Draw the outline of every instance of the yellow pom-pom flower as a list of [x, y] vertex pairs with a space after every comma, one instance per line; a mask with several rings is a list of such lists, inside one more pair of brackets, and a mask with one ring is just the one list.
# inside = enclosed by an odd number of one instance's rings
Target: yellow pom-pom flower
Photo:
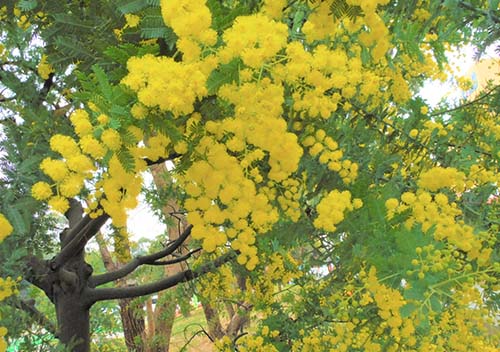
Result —
[[47, 175], [51, 178], [56, 182], [61, 181], [67, 176], [69, 171], [65, 163], [61, 160], [55, 160], [49, 157], [44, 159], [40, 165], [40, 169]]
[[7, 220], [3, 214], [0, 214], [0, 241], [3, 241], [3, 239], [12, 233], [13, 229], [11, 225], [8, 220]]
[[59, 212], [63, 214], [69, 209], [69, 203], [67, 199], [61, 196], [54, 196], [48, 201], [48, 205], [52, 208], [52, 210]]
[[122, 143], [120, 135], [116, 130], [111, 129], [107, 129], [102, 133], [101, 138], [102, 142], [111, 150], [115, 151], [119, 149], [120, 149]]
[[37, 182], [37, 183], [33, 185], [32, 190], [31, 190], [33, 198], [37, 199], [38, 200], [45, 200], [51, 197], [52, 196], [52, 192], [51, 188], [49, 184], [45, 182]]

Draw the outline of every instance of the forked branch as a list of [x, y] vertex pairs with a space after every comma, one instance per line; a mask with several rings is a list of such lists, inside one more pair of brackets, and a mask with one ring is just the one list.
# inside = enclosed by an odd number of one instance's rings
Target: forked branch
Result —
[[155, 293], [174, 286], [182, 282], [190, 281], [202, 275], [213, 271], [229, 261], [234, 260], [239, 253], [235, 251], [231, 251], [212, 261], [194, 270], [186, 270], [160, 280], [150, 284], [136, 286], [112, 288], [91, 288], [87, 290], [87, 297], [90, 304], [92, 304], [98, 301], [114, 299], [132, 298]]
[[131, 273], [138, 267], [142, 265], [155, 265], [158, 260], [163, 258], [166, 256], [171, 254], [180, 247], [191, 233], [192, 225], [189, 225], [177, 239], [169, 244], [164, 249], [149, 255], [143, 256], [139, 256], [135, 258], [127, 264], [117, 270], [109, 272], [104, 274], [91, 277], [89, 282], [91, 287], [95, 287], [122, 278]]

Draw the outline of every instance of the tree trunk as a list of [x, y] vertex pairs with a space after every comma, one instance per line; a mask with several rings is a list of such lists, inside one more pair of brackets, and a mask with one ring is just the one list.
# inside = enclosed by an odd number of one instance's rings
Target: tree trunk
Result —
[[[155, 342], [153, 352], [169, 352], [170, 342], [177, 304], [177, 300], [172, 298], [168, 299], [161, 299], [171, 295], [167, 291], [159, 293], [157, 304], [155, 311]], [[187, 226], [186, 218], [180, 214], [178, 205], [174, 199], [169, 199], [162, 209], [165, 218], [170, 218], [172, 213], [179, 222], [178, 226], [168, 225], [168, 236], [170, 241], [176, 240], [179, 236], [180, 232], [184, 231]], [[159, 189], [167, 187], [171, 181], [165, 164], [160, 164], [150, 167], [155, 185]], [[177, 263], [165, 267], [165, 273], [167, 276], [174, 275], [184, 270], [182, 263]], [[187, 251], [181, 248], [179, 254], [185, 254]]]
[[202, 302], [202, 305], [208, 327], [208, 332], [210, 336], [213, 341], [220, 339], [224, 336], [224, 333], [217, 310], [208, 302]]
[[[145, 325], [144, 318], [138, 315], [135, 308], [140, 309], [139, 307], [133, 307], [133, 299], [121, 299], [118, 301], [120, 308], [120, 313], [125, 340], [128, 351], [133, 352], [143, 352], [145, 343]], [[97, 233], [96, 238], [104, 265], [107, 270], [110, 271], [116, 270], [118, 267], [113, 260], [104, 240], [101, 233]], [[118, 287], [126, 286], [126, 280], [119, 280], [116, 282]]]
[[168, 297], [170, 292], [165, 291], [159, 293], [157, 304], [154, 315], [155, 321], [155, 333], [154, 346], [152, 350], [154, 352], [168, 352], [170, 347], [170, 341], [172, 333], [173, 324], [175, 319], [175, 313], [177, 304], [176, 300], [170, 297], [167, 299], [161, 299]]
[[155, 325], [154, 312], [152, 299], [153, 298], [149, 297], [146, 302], [146, 334], [145, 338], [146, 352], [154, 352], [154, 350], [152, 344], [153, 339], [155, 334]]
[[56, 304], [55, 304], [59, 329], [58, 334], [59, 340], [66, 346], [70, 347], [72, 352], [90, 352], [89, 308], [82, 305], [81, 295], [77, 293], [67, 294], [61, 292], [56, 295]]
[[144, 333], [145, 323], [143, 317], [139, 316], [138, 315], [134, 306], [133, 299], [120, 299], [119, 302], [120, 310], [120, 314], [124, 333], [125, 341], [127, 348], [130, 352], [144, 352], [145, 348]]

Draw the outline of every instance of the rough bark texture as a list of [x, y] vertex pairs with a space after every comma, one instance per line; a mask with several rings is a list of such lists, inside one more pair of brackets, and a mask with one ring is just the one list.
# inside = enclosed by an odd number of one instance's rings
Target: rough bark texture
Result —
[[153, 339], [155, 332], [155, 321], [154, 316], [153, 301], [151, 297], [149, 297], [146, 302], [146, 331], [145, 329], [146, 335], [146, 341], [145, 352], [154, 352], [153, 347], [151, 343]]
[[208, 302], [203, 302], [202, 305], [205, 317], [207, 322], [208, 328], [208, 332], [212, 341], [220, 339], [224, 336], [223, 328], [217, 310]]
[[155, 327], [153, 342], [152, 347], [152, 352], [168, 352], [170, 348], [170, 342], [177, 304], [176, 300], [171, 299], [166, 291], [164, 291], [159, 294], [156, 308], [154, 313]]
[[130, 352], [144, 352], [145, 350], [144, 335], [145, 323], [143, 317], [137, 314], [137, 310], [142, 308], [135, 306], [133, 299], [120, 299], [119, 302], [121, 319], [123, 327], [126, 346]]
[[[67, 346], [71, 346], [73, 352], [85, 352], [89, 351], [90, 345], [90, 336], [89, 331], [90, 325], [89, 314], [90, 304], [84, 299], [84, 293], [87, 286], [87, 282], [92, 273], [92, 267], [85, 262], [83, 247], [75, 245], [75, 251], [69, 260], [61, 261], [61, 266], [49, 266], [51, 270], [50, 275], [50, 280], [47, 285], [49, 289], [48, 296], [55, 305], [58, 324], [58, 335], [61, 342]], [[69, 221], [70, 229], [81, 222], [83, 211], [79, 204], [73, 202], [71, 210], [66, 215]], [[71, 236], [71, 231], [67, 229], [60, 233], [61, 253], [68, 247], [76, 243], [75, 237]]]
[[88, 352], [90, 348], [89, 321], [89, 308], [81, 304], [80, 295], [76, 294], [56, 294], [56, 309], [58, 324], [58, 335], [61, 342], [67, 346], [71, 347], [73, 352]]

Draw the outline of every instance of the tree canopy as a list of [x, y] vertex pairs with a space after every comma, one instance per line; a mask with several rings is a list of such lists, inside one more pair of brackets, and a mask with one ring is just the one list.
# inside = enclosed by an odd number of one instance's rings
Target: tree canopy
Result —
[[[43, 292], [55, 307], [56, 335], [70, 351], [89, 351], [89, 308], [98, 302], [149, 295], [185, 282], [196, 282], [199, 292], [213, 303], [237, 302], [249, 325], [213, 340], [215, 349], [226, 351], [496, 351], [500, 343], [498, 325], [500, 130], [498, 81], [477, 89], [473, 98], [465, 96], [473, 84], [456, 74], [446, 55], [473, 46], [478, 58], [499, 39], [500, 9], [498, 1], [282, 0], [181, 0], [65, 1], [7, 0], [0, 8], [0, 111], [2, 127], [0, 239], [11, 233], [0, 246], [3, 276], [17, 278], [0, 281], [6, 296], [19, 289], [21, 298], [31, 284]], [[85, 261], [86, 249], [106, 224], [113, 230], [103, 234], [119, 247], [131, 242], [127, 229], [127, 212], [137, 207], [139, 194], [147, 193], [146, 201], [158, 207], [173, 199], [189, 224], [162, 245], [138, 256], [116, 250], [119, 266], [98, 273]], [[448, 81], [464, 91], [464, 99], [430, 106], [418, 94], [427, 80]], [[167, 266], [181, 262], [188, 264], [183, 271], [127, 286], [114, 284], [146, 266]], [[144, 186], [144, 175], [152, 166], [170, 164], [162, 189], [152, 192]]]

